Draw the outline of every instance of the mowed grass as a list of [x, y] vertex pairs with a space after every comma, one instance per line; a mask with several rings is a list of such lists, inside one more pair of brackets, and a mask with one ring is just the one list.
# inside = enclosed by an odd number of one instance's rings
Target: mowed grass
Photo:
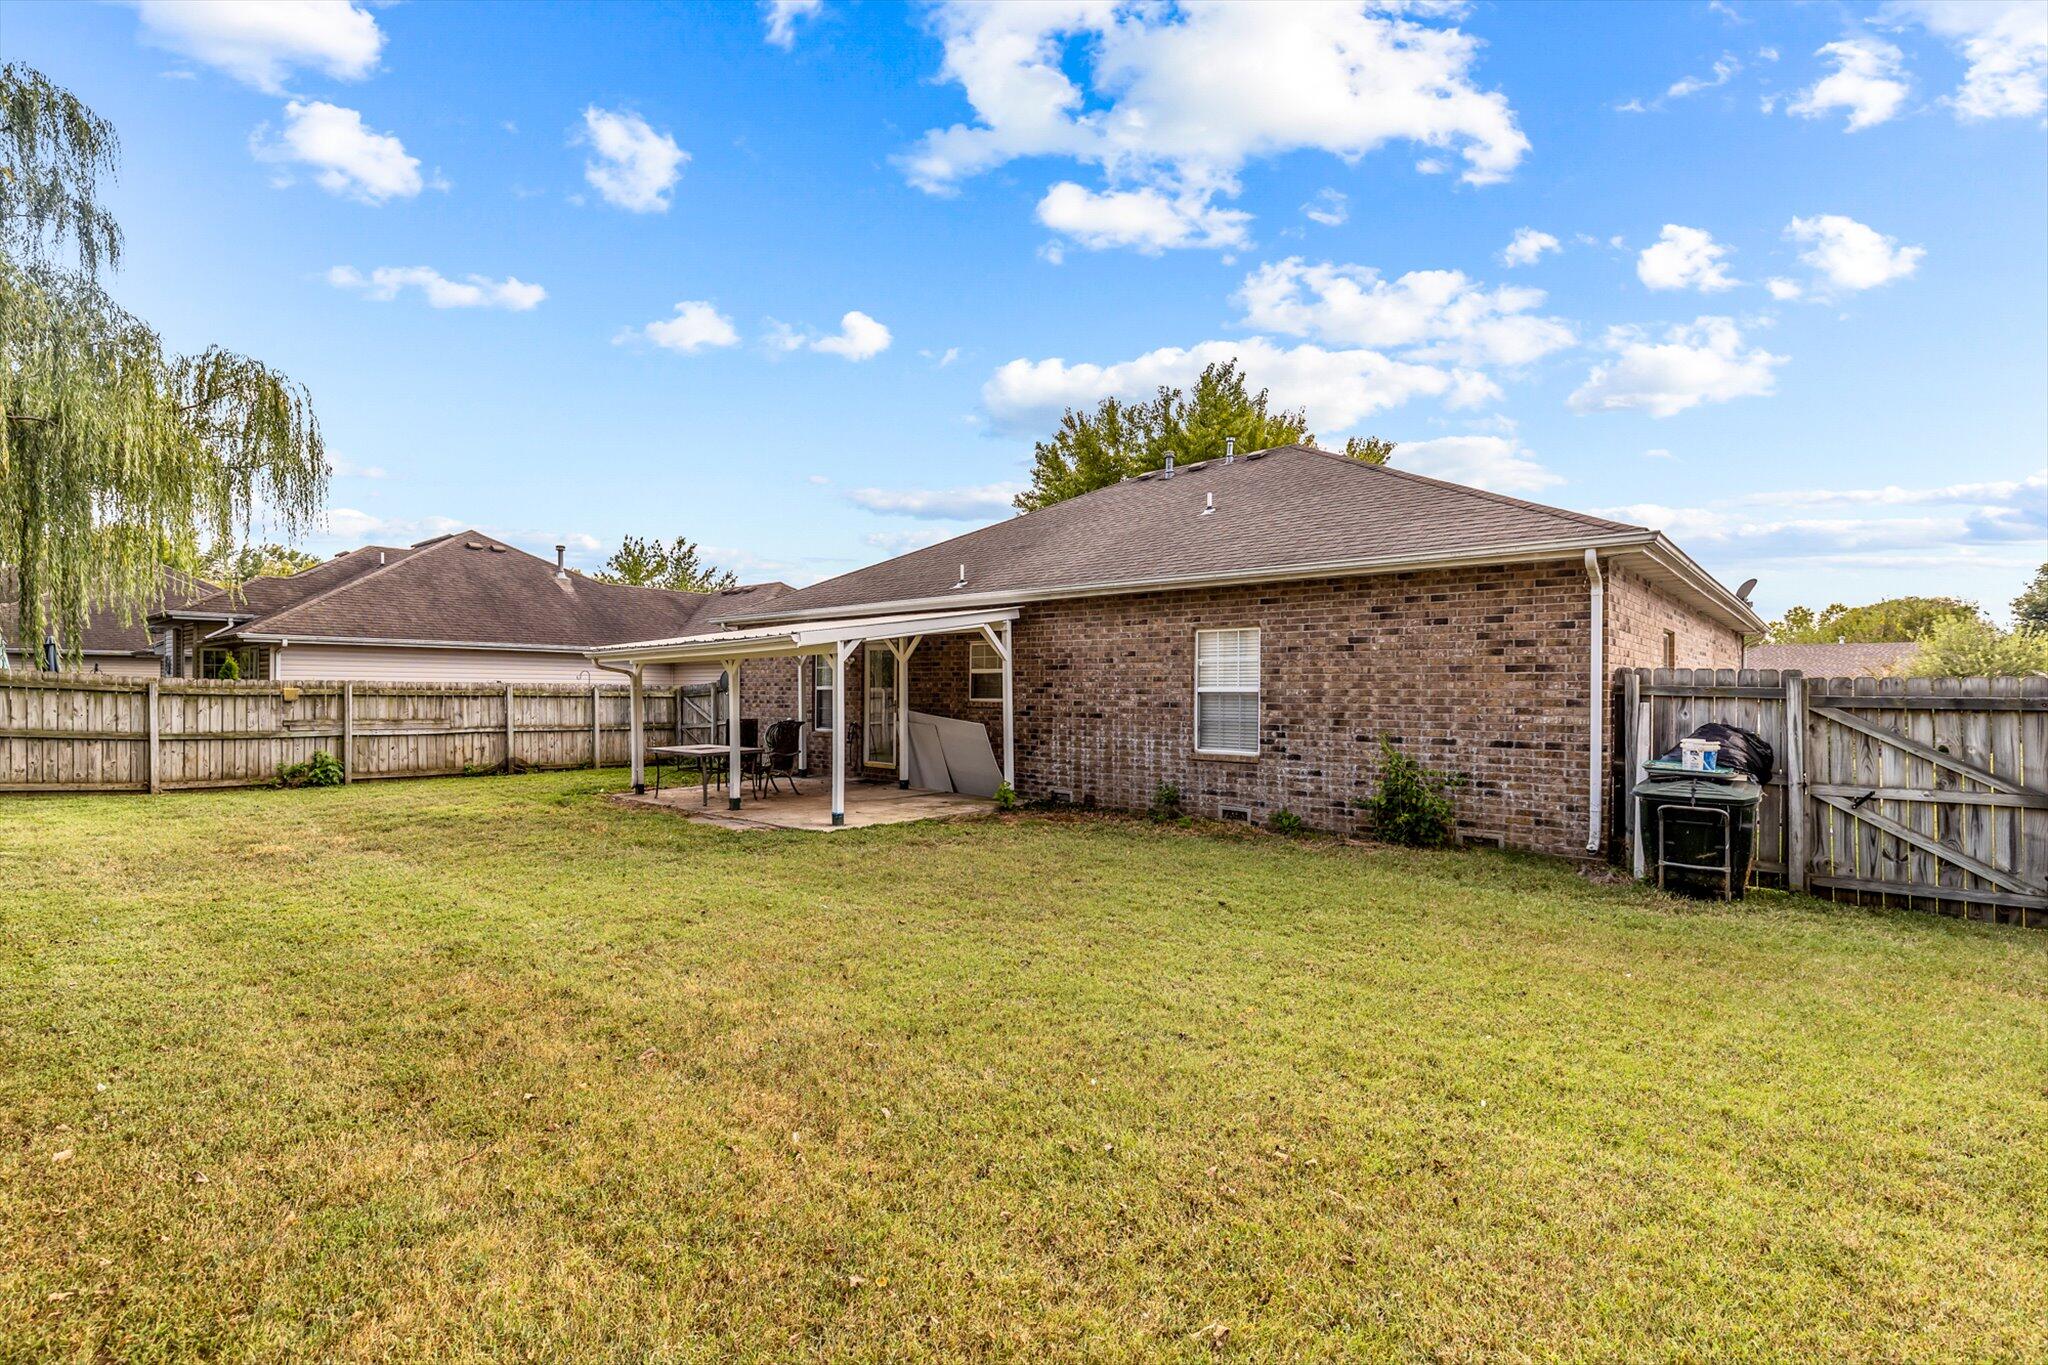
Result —
[[2048, 1337], [2048, 935], [1768, 896], [1721, 908], [1591, 882], [1559, 863], [1487, 852], [1415, 854], [1085, 818], [1021, 817], [821, 835], [730, 834], [601, 800], [621, 775], [581, 773], [285, 792], [10, 801], [0, 807], [0, 1353], [12, 1358], [1327, 1358], [2040, 1358]]

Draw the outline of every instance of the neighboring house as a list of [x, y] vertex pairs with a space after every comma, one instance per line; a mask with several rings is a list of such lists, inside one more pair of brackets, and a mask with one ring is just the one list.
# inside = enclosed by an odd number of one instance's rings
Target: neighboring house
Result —
[[[166, 673], [171, 647], [168, 629], [151, 630], [150, 617], [137, 616], [123, 626], [118, 610], [104, 609], [91, 613], [76, 657], [67, 650], [68, 641], [57, 640], [60, 668], [120, 677], [156, 677]], [[12, 639], [19, 619], [17, 585], [11, 573], [0, 573], [0, 640], [6, 640], [3, 663], [9, 668], [40, 668], [45, 652], [40, 643]], [[162, 572], [164, 590], [156, 611], [218, 592], [219, 586], [166, 567]]]
[[1898, 675], [1917, 655], [1920, 646], [1914, 642], [1883, 643], [1764, 644], [1750, 645], [1745, 652], [1742, 667], [1750, 669], [1769, 669], [1800, 672], [1810, 677], [1884, 677]]
[[1737, 667], [1744, 637], [1765, 628], [1753, 609], [1654, 531], [1291, 446], [1141, 476], [720, 617], [723, 631], [593, 650], [593, 660], [622, 669], [739, 663], [741, 715], [801, 717], [824, 734], [809, 750], [814, 771], [849, 739], [832, 720], [850, 711], [859, 728], [861, 769], [891, 777], [932, 771], [915, 746], [901, 769], [896, 736], [919, 715], [980, 721], [1018, 794], [1137, 809], [1170, 783], [1194, 814], [1263, 822], [1284, 808], [1317, 828], [1350, 831], [1361, 823], [1355, 804], [1377, 788], [1382, 735], [1428, 765], [1462, 775], [1459, 822], [1468, 837], [1567, 855], [1599, 850], [1611, 738], [1605, 734], [1611, 671], [1622, 666]]
[[[233, 655], [243, 679], [347, 679], [377, 681], [607, 683], [618, 681], [593, 668], [586, 652], [594, 645], [626, 636], [706, 630], [719, 614], [763, 606], [787, 587], [769, 583], [704, 595], [606, 583], [566, 570], [559, 557], [553, 564], [474, 530], [404, 546], [365, 546], [287, 577], [259, 578], [166, 609], [151, 618], [152, 629], [174, 633], [176, 676], [216, 677], [223, 656]], [[664, 685], [716, 680], [716, 667], [668, 670], [657, 677]]]

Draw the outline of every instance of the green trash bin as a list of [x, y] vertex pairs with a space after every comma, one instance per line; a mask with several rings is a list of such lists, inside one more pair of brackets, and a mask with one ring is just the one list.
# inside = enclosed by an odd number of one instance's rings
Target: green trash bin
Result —
[[1679, 777], [1657, 774], [1636, 785], [1633, 794], [1646, 863], [1659, 888], [1728, 899], [1742, 899], [1754, 863], [1757, 819], [1763, 788], [1747, 775], [1722, 774]]

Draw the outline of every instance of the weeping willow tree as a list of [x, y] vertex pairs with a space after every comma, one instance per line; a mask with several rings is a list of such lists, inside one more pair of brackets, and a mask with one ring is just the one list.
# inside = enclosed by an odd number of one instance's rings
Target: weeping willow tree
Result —
[[99, 181], [115, 172], [119, 144], [111, 124], [30, 67], [0, 66], [0, 452], [0, 574], [12, 573], [20, 593], [16, 637], [27, 648], [52, 633], [75, 659], [89, 613], [111, 608], [126, 625], [154, 606], [162, 590], [161, 565], [197, 558], [202, 546], [244, 539], [257, 508], [287, 538], [310, 525], [324, 501], [327, 469], [320, 432], [305, 389], [258, 361], [214, 347], [192, 356], [169, 352], [153, 329], [120, 307], [100, 284], [121, 259], [121, 229], [99, 199]]

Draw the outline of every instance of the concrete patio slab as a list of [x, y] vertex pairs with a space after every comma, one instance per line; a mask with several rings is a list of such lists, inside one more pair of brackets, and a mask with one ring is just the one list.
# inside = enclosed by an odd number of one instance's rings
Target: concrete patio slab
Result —
[[696, 785], [666, 788], [659, 794], [616, 793], [611, 799], [627, 805], [658, 808], [708, 824], [735, 830], [798, 830], [824, 832], [937, 819], [954, 819], [985, 814], [995, 809], [992, 799], [962, 794], [867, 784], [850, 784], [845, 794], [845, 824], [833, 826], [829, 780], [813, 778], [804, 780], [798, 794], [780, 793], [756, 798], [747, 795], [739, 811], [727, 810], [724, 789], [713, 790], [709, 804], [703, 804]]

